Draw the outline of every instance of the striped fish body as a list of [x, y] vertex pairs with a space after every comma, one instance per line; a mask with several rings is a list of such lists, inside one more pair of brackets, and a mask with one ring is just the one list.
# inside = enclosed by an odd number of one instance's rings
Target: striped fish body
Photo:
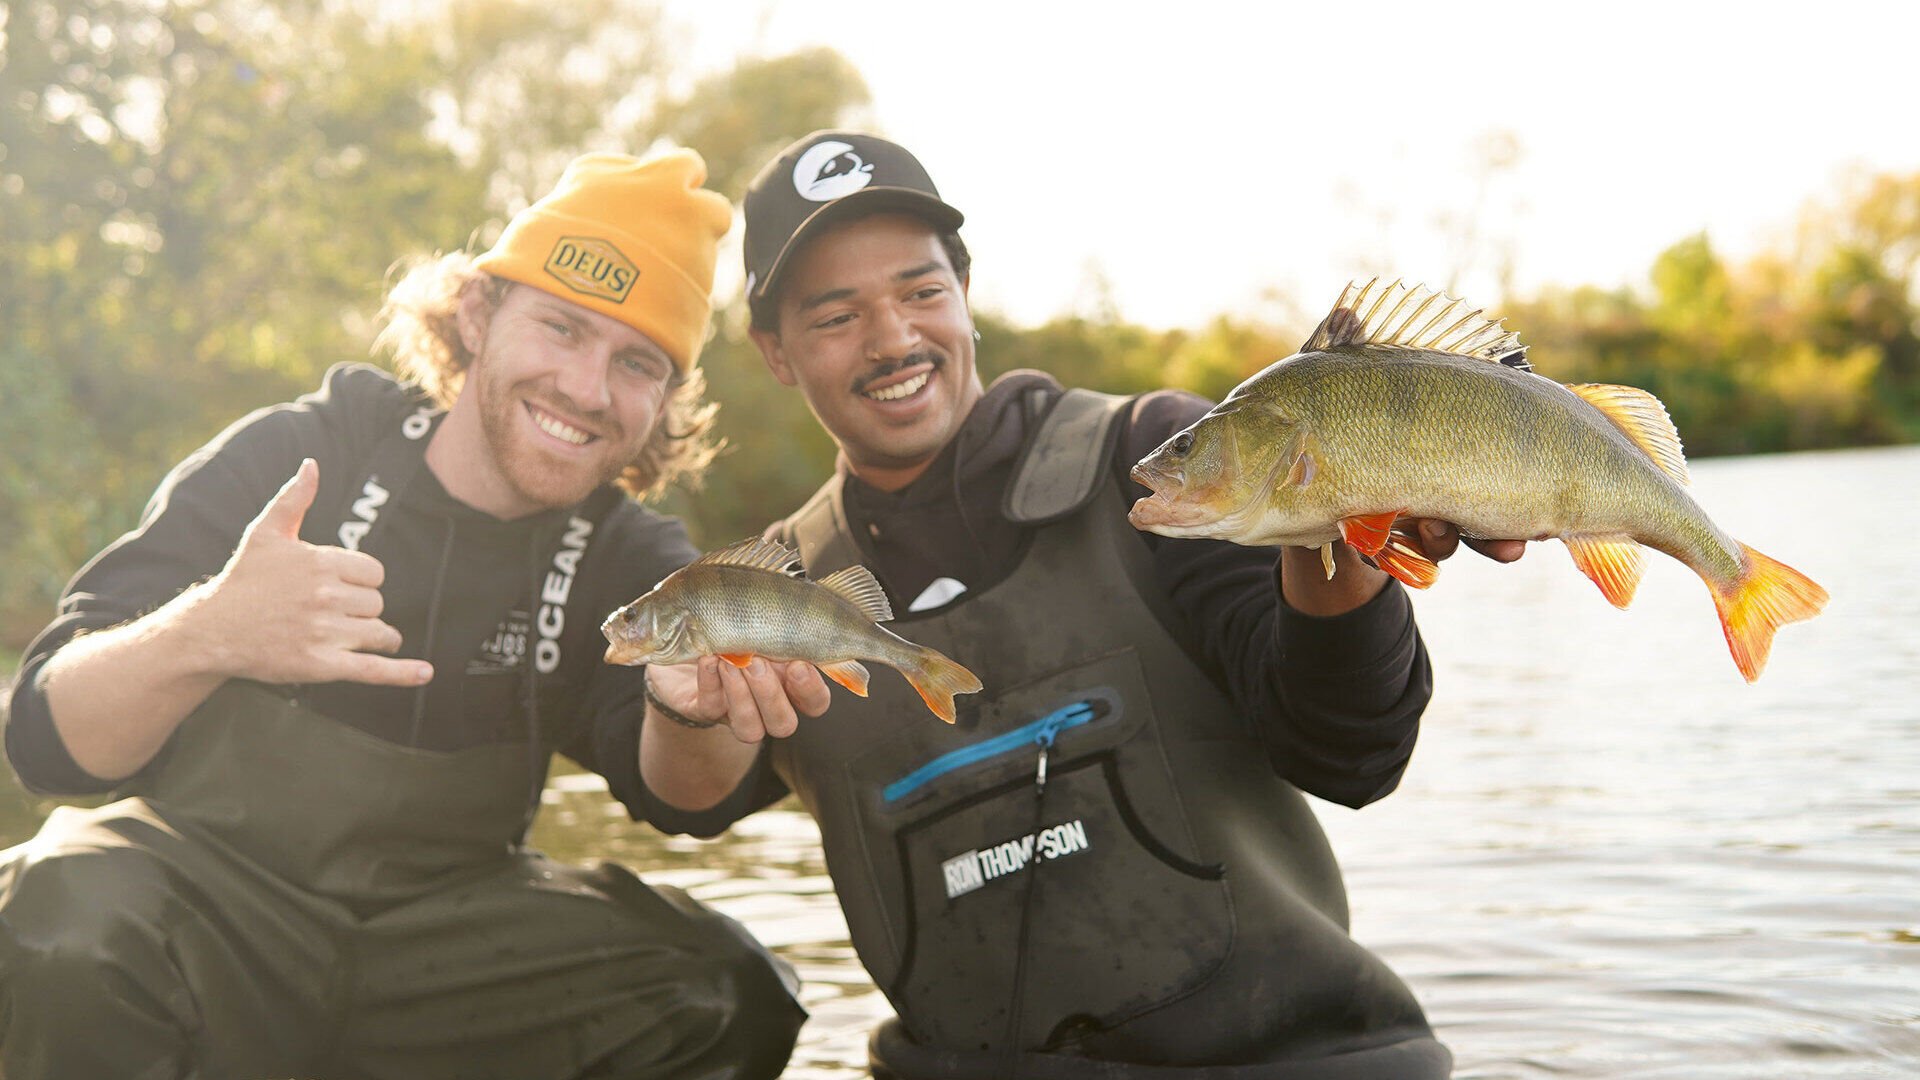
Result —
[[611, 614], [601, 627], [610, 644], [604, 659], [624, 665], [689, 663], [703, 656], [719, 656], [743, 668], [756, 656], [775, 661], [805, 661], [815, 664], [823, 674], [863, 697], [870, 678], [863, 659], [899, 669], [935, 713], [951, 724], [955, 718], [954, 694], [980, 691], [981, 683], [970, 671], [933, 649], [913, 643], [878, 625], [893, 618], [885, 593], [866, 568], [854, 565], [816, 581], [805, 577], [791, 548], [755, 537], [707, 555], [668, 576], [650, 592]]
[[1712, 583], [1732, 583], [1745, 569], [1739, 543], [1713, 523], [1684, 486], [1684, 462], [1675, 454], [1679, 477], [1670, 472], [1582, 393], [1641, 409], [1651, 421], [1658, 401], [1626, 388], [1573, 388], [1513, 367], [1445, 353], [1360, 347], [1295, 355], [1254, 378], [1244, 388], [1249, 398], [1299, 417], [1313, 433], [1316, 478], [1304, 486], [1277, 485], [1239, 543], [1317, 546], [1342, 538], [1340, 521], [1383, 512], [1451, 521], [1473, 535], [1492, 538], [1626, 537], [1677, 558]]
[[1321, 548], [1324, 566], [1332, 573], [1331, 543], [1344, 540], [1410, 586], [1425, 588], [1437, 577], [1438, 567], [1393, 532], [1401, 517], [1453, 521], [1469, 534], [1492, 539], [1562, 539], [1579, 567], [1616, 606], [1627, 607], [1641, 577], [1643, 545], [1673, 556], [1699, 574], [1712, 593], [1734, 660], [1749, 681], [1759, 676], [1778, 625], [1818, 614], [1827, 592], [1808, 578], [1741, 543], [1716, 526], [1687, 491], [1688, 472], [1678, 433], [1658, 399], [1637, 388], [1597, 384], [1563, 385], [1533, 373], [1516, 334], [1423, 287], [1372, 283], [1347, 290], [1300, 351], [1248, 379], [1214, 409], [1137, 464], [1132, 475], [1154, 494], [1137, 502], [1130, 516], [1137, 527], [1165, 535]]
[[915, 646], [873, 622], [853, 601], [813, 581], [758, 569], [716, 564], [693, 564], [665, 581], [655, 595], [655, 602], [685, 610], [688, 620], [687, 632], [674, 654], [653, 662], [682, 663], [704, 655], [728, 656], [755, 655], [772, 660], [803, 660], [821, 664], [863, 658], [898, 666], [910, 656]]

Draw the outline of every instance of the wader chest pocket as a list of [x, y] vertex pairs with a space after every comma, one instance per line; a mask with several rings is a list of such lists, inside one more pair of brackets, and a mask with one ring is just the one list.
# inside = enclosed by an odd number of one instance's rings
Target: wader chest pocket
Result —
[[[1040, 1047], [1056, 1029], [1103, 1030], [1194, 991], [1223, 964], [1232, 935], [1231, 912], [1221, 871], [1196, 850], [1184, 807], [1172, 783], [1138, 661], [1128, 648], [1008, 689], [980, 705], [973, 730], [923, 728], [855, 760], [866, 844], [888, 931], [900, 950], [898, 968], [873, 970], [917, 1040], [945, 1046], [994, 1046], [1006, 1037], [1010, 1002], [1020, 998], [1022, 1043]], [[1038, 781], [1042, 742], [1050, 741], [1043, 793]]]

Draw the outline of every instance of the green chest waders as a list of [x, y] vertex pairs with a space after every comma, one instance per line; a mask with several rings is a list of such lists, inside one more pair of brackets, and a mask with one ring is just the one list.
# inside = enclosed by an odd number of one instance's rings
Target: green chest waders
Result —
[[[775, 766], [820, 822], [830, 869], [859, 955], [900, 1016], [874, 1036], [875, 1072], [904, 1077], [1077, 1076], [1142, 1076], [1420, 1080], [1447, 1075], [1447, 1058], [1403, 983], [1347, 935], [1344, 888], [1324, 836], [1301, 795], [1273, 773], [1264, 745], [1166, 628], [1179, 623], [1152, 582], [1149, 555], [1107, 470], [1120, 399], [1070, 390], [1031, 442], [1007, 501], [1010, 516], [1037, 526], [1017, 566], [994, 586], [932, 612], [897, 618], [894, 630], [966, 663], [985, 683], [950, 728], [931, 717], [904, 681], [877, 672], [866, 701], [837, 697], [831, 711], [773, 748]], [[788, 523], [810, 573], [822, 575], [858, 559], [834, 481]]]
[[669, 888], [649, 888], [620, 866], [570, 867], [520, 847], [545, 759], [528, 743], [482, 745], [450, 752], [415, 750], [379, 739], [313, 711], [284, 689], [239, 681], [226, 684], [184, 722], [126, 799], [95, 809], [59, 808], [34, 839], [0, 855], [0, 984], [5, 990], [0, 1056], [8, 1079], [114, 1077], [261, 1080], [265, 1077], [524, 1080], [596, 1077], [772, 1077], [782, 1068], [804, 1015], [793, 998], [790, 972], [731, 921]]

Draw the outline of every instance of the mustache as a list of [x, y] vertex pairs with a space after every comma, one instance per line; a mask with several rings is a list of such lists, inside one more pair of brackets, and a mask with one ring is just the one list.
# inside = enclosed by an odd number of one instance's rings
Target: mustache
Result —
[[945, 357], [931, 351], [923, 350], [906, 355], [896, 360], [883, 362], [864, 372], [855, 379], [852, 389], [855, 394], [862, 393], [875, 382], [888, 377], [901, 370], [923, 364], [930, 364], [936, 371], [945, 364]]

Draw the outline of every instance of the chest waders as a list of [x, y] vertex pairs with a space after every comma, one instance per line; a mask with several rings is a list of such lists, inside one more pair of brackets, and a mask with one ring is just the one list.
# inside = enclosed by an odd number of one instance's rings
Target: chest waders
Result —
[[[773, 766], [819, 821], [830, 871], [858, 954], [900, 1016], [877, 1030], [871, 1047], [877, 1076], [922, 1077], [1340, 1077], [1415, 1080], [1446, 1076], [1450, 1060], [1403, 983], [1347, 935], [1345, 893], [1327, 841], [1301, 795], [1272, 771], [1265, 745], [1167, 627], [1181, 625], [1153, 581], [1149, 550], [1125, 519], [1125, 500], [1108, 471], [1124, 399], [1070, 389], [1031, 438], [1005, 502], [1009, 516], [1034, 528], [1017, 565], [997, 583], [935, 611], [899, 617], [892, 628], [965, 664], [985, 681], [951, 728], [932, 719], [904, 680], [876, 677], [865, 700], [837, 696], [829, 712], [773, 746]], [[823, 575], [862, 558], [847, 527], [837, 476], [786, 524], [811, 575]]]
[[[0, 979], [6, 986], [5, 1074], [12, 1080], [40, 1077], [377, 1078], [774, 1077], [783, 1066], [802, 1018], [785, 969], [734, 923], [670, 888], [650, 888], [620, 866], [570, 867], [522, 847], [547, 758], [537, 740], [432, 752], [394, 744], [322, 715], [301, 702], [296, 688], [227, 682], [188, 718], [123, 800], [94, 810], [58, 808], [35, 839], [0, 857]], [[393, 437], [377, 449], [370, 477], [384, 492], [399, 493], [421, 450]], [[535, 665], [523, 673], [532, 738]], [[431, 429], [410, 417], [409, 441]]]

